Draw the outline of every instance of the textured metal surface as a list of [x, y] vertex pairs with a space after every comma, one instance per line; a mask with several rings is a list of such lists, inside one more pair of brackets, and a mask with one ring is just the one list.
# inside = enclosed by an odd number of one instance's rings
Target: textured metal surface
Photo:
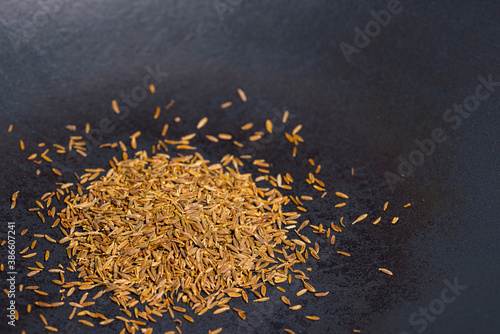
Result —
[[[376, 227], [364, 221], [340, 233], [335, 249], [321, 239], [320, 261], [311, 260], [311, 282], [319, 291], [331, 290], [327, 298], [317, 299], [308, 295], [292, 298], [304, 304], [302, 311], [290, 312], [279, 300], [279, 292], [270, 288], [271, 302], [232, 305], [247, 310], [246, 322], [229, 313], [195, 317], [195, 324], [182, 324], [183, 333], [205, 333], [222, 325], [227, 333], [277, 333], [287, 326], [299, 333], [351, 333], [354, 328], [369, 333], [496, 333], [500, 331], [498, 224], [500, 187], [499, 122], [500, 87], [491, 86], [490, 95], [459, 125], [447, 110], [474, 95], [480, 76], [500, 82], [499, 42], [499, 4], [495, 1], [401, 1], [401, 7], [391, 7], [391, 1], [275, 1], [217, 0], [188, 2], [151, 0], [129, 1], [6, 1], [2, 2], [0, 16], [0, 110], [1, 152], [0, 211], [1, 237], [6, 238], [6, 222], [15, 221], [17, 233], [28, 227], [25, 237], [16, 236], [18, 251], [30, 244], [32, 233], [46, 233], [51, 229], [25, 210], [57, 181], [70, 180], [70, 173], [57, 180], [46, 163], [36, 177], [36, 165], [26, 161], [27, 153], [38, 150], [36, 143], [63, 143], [71, 133], [64, 129], [65, 124], [77, 124], [79, 133], [86, 122], [113, 128], [102, 138], [94, 136], [95, 143], [125, 140], [137, 129], [146, 133], [138, 140], [144, 149], [153, 145], [165, 122], [172, 123], [171, 136], [189, 133], [203, 115], [211, 119], [202, 133], [237, 132], [239, 126], [250, 120], [260, 124], [289, 108], [292, 124], [302, 123], [305, 142], [294, 161], [279, 129], [265, 145], [248, 145], [252, 153], [273, 163], [273, 172], [292, 171], [296, 179], [305, 178], [309, 169], [306, 160], [311, 157], [323, 165], [322, 177], [331, 195], [308, 206], [307, 218], [326, 225], [342, 216], [352, 219], [365, 212], [377, 218], [385, 201], [391, 202], [385, 220]], [[430, 139], [435, 128], [442, 128], [448, 140], [436, 145], [435, 151], [391, 190], [383, 173], [398, 173], [398, 155], [408, 160], [418, 147], [414, 140]], [[6, 299], [2, 293], [0, 332], [43, 332], [37, 309], [28, 316], [25, 305], [37, 299], [32, 292], [15, 295], [20, 317], [14, 331], [5, 318]], [[139, 100], [131, 98], [129, 116], [120, 118], [109, 109], [111, 99], [138, 93], [150, 67], [169, 74], [156, 77], [157, 94]], [[355, 44], [355, 26], [363, 30], [374, 18], [370, 12], [389, 9], [397, 13], [367, 41], [346, 59], [339, 44]], [[17, 284], [35, 284], [55, 296], [59, 293], [45, 273], [26, 279], [28, 261], [17, 257]], [[63, 167], [82, 173], [84, 168], [104, 166], [115, 152], [94, 150], [88, 159], [60, 161]], [[60, 332], [88, 333], [88, 327], [66, 320], [72, 309], [42, 312], [50, 324], [60, 328]], [[203, 154], [214, 161], [234, 146], [199, 144]], [[348, 207], [334, 210], [332, 192], [340, 189], [351, 196]], [[115, 304], [103, 298], [90, 310], [115, 315], [120, 312]], [[37, 250], [51, 246], [53, 266], [64, 259], [64, 250], [40, 241]], [[155, 122], [152, 116], [157, 105], [164, 105], [174, 98], [175, 105]], [[156, 334], [175, 328], [168, 316], [154, 324]], [[16, 189], [21, 191], [16, 210], [9, 210], [9, 197]], [[246, 104], [239, 103], [235, 88], [242, 87], [250, 98]], [[94, 328], [91, 332], [104, 333], [120, 331], [120, 323], [104, 328]], [[442, 290], [455, 281], [466, 287], [458, 291]], [[218, 105], [231, 99], [235, 106], [222, 112]], [[387, 267], [395, 273], [393, 278], [380, 273], [376, 268]], [[297, 282], [285, 287], [290, 297], [299, 289]], [[303, 317], [308, 314], [320, 315], [321, 320], [313, 323]], [[335, 254], [336, 249], [353, 253], [349, 259]], [[392, 227], [387, 220], [396, 214], [401, 220]], [[6, 262], [6, 246], [0, 250], [1, 263]], [[25, 140], [27, 151], [19, 151], [19, 139]], [[414, 203], [411, 209], [401, 208], [407, 201]], [[173, 117], [182, 116], [182, 122], [174, 125]], [[299, 190], [314, 194], [305, 184]], [[13, 133], [5, 132], [9, 124], [14, 124]], [[3, 272], [1, 286], [8, 287]]]

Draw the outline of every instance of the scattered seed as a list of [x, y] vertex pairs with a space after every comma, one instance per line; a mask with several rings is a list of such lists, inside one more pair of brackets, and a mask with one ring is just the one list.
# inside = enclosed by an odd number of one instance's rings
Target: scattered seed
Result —
[[165, 106], [167, 110], [170, 109], [174, 104], [175, 102], [172, 98], [169, 103]]
[[213, 142], [219, 142], [218, 138], [210, 135], [206, 135], [205, 137], [209, 140]]
[[17, 198], [20, 191], [16, 191], [16, 192], [12, 194], [11, 199], [11, 209], [14, 209], [16, 205]]
[[158, 116], [159, 118], [161, 111], [161, 109], [158, 105], [155, 111], [153, 119], [154, 117], [154, 119], [158, 119]]
[[90, 327], [94, 327], [94, 324], [86, 320], [80, 319], [78, 321], [83, 324]]
[[251, 129], [253, 127], [253, 123], [247, 123], [241, 127], [242, 128], [240, 129], [245, 131]]
[[229, 134], [225, 134], [221, 133], [222, 134], [218, 134], [218, 137], [223, 140], [231, 140], [232, 138], [233, 137]]
[[289, 115], [289, 111], [287, 110], [286, 110], [283, 115], [282, 119], [282, 123], [286, 123], [288, 119]]
[[271, 121], [272, 120], [267, 119], [265, 124], [266, 126], [266, 130], [271, 134], [273, 130], [273, 125]]
[[302, 125], [300, 124], [298, 125], [294, 128], [292, 132], [292, 136], [294, 136], [302, 129]]
[[394, 217], [392, 221], [391, 220], [391, 224], [395, 224], [399, 219], [399, 217]]
[[241, 100], [244, 102], [248, 101], [247, 100], [246, 94], [244, 93], [242, 89], [238, 88], [237, 91], [239, 95]]
[[284, 301], [282, 302], [288, 306], [292, 305], [291, 304], [289, 300], [289, 299], [284, 296], [281, 296], [281, 300]]
[[392, 277], [393, 273], [387, 269], [383, 268], [379, 268], [380, 271], [388, 275], [391, 275]]
[[347, 199], [349, 198], [347, 195], [341, 192], [335, 192], [335, 195], [342, 198]]
[[205, 117], [203, 118], [199, 121], [197, 125], [197, 129], [201, 129], [208, 121], [208, 119], [209, 118]]
[[341, 251], [337, 251], [338, 254], [343, 255], [349, 257], [351, 256], [349, 253]]
[[193, 321], [194, 323], [194, 319], [191, 317], [185, 314], [183, 316], [187, 321], [192, 323]]
[[223, 109], [230, 107], [232, 104], [232, 102], [226, 102], [222, 104], [221, 107]]
[[116, 114], [120, 114], [120, 112], [117, 101], [116, 100], [112, 100], [112, 108]]
[[369, 215], [366, 214], [364, 214], [360, 216], [351, 224], [354, 224], [363, 220]]
[[316, 298], [317, 297], [323, 297], [329, 294], [329, 291], [325, 291], [327, 292], [315, 293]]
[[307, 289], [303, 289], [299, 291], [295, 294], [298, 296], [300, 296], [308, 292], [308, 291]]

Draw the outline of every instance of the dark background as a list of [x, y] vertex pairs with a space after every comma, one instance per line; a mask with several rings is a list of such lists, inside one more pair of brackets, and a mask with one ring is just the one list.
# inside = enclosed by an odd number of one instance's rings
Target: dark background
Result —
[[[209, 116], [209, 123], [199, 134], [229, 132], [244, 142], [238, 127], [251, 120], [262, 130], [266, 118], [276, 119], [287, 108], [291, 113], [289, 124], [261, 144], [245, 144], [249, 152], [272, 163], [273, 174], [290, 171], [297, 181], [296, 193], [318, 195], [302, 181], [310, 170], [306, 159], [312, 158], [323, 166], [320, 177], [326, 184], [329, 195], [308, 205], [307, 220], [326, 225], [344, 216], [348, 222], [367, 212], [371, 219], [347, 228], [339, 234], [334, 248], [308, 230], [307, 236], [320, 242], [320, 260], [309, 260], [311, 283], [320, 291], [330, 290], [328, 297], [296, 296], [300, 282], [283, 285], [292, 301], [304, 304], [303, 310], [291, 312], [279, 300], [280, 293], [269, 286], [271, 301], [260, 304], [235, 301], [232, 306], [246, 309], [246, 322], [230, 312], [215, 316], [206, 314], [180, 326], [184, 333], [204, 333], [222, 326], [226, 333], [280, 333], [285, 326], [299, 333], [351, 333], [354, 328], [366, 333], [498, 333], [500, 329], [500, 267], [498, 263], [499, 171], [499, 118], [500, 86], [455, 130], [442, 119], [445, 111], [474, 93], [480, 75], [500, 82], [500, 4], [496, 1], [401, 1], [402, 11], [348, 63], [339, 46], [341, 42], [353, 44], [355, 26], [362, 29], [373, 19], [369, 11], [387, 9], [387, 1], [259, 1], [233, 0], [183, 1], [28, 1], [4, 0], [0, 6], [0, 151], [1, 237], [5, 240], [7, 221], [15, 221], [17, 233], [28, 227], [28, 234], [16, 239], [18, 251], [31, 244], [33, 233], [46, 233], [59, 239], [62, 234], [27, 211], [45, 192], [53, 190], [54, 182], [73, 181], [70, 170], [82, 174], [85, 167], [104, 167], [116, 150], [96, 150], [96, 144], [84, 162], [50, 155], [65, 175], [56, 178], [47, 162], [38, 167], [25, 159], [31, 152], [42, 152], [38, 142], [67, 144], [69, 133], [63, 126], [74, 123], [79, 135], [87, 121], [95, 129], [107, 117], [113, 129], [98, 142], [128, 141], [128, 136], [140, 129], [139, 148], [147, 149], [158, 140], [163, 123], [171, 123], [168, 139], [191, 133], [200, 117]], [[38, 307], [27, 315], [26, 305], [37, 300], [57, 301], [57, 287], [49, 281], [58, 277], [45, 271], [29, 279], [26, 274], [47, 248], [53, 251], [46, 270], [65, 262], [65, 249], [39, 239], [34, 260], [17, 258], [17, 284], [37, 285], [52, 296], [46, 299], [27, 291], [15, 295], [20, 318], [14, 332], [5, 317], [6, 297], [1, 298], [0, 332], [43, 333]], [[407, 158], [417, 147], [414, 141], [428, 139], [435, 128], [442, 128], [449, 138], [391, 190], [383, 174], [387, 171], [398, 174], [398, 155]], [[169, 75], [123, 119], [111, 111], [110, 102], [140, 86], [149, 66]], [[436, 316], [416, 324], [409, 321], [412, 313], [438, 304], [446, 280], [468, 286]], [[87, 333], [89, 328], [67, 318], [72, 309], [67, 305], [56, 310], [42, 310], [49, 323], [63, 332]], [[205, 156], [215, 162], [226, 153], [243, 154], [229, 143], [213, 145], [202, 139], [196, 143]], [[291, 159], [291, 148], [281, 133], [301, 123], [304, 140], [296, 159]], [[121, 313], [116, 305], [103, 297], [89, 310], [111, 316]], [[335, 209], [334, 191], [343, 191], [351, 196], [348, 207]], [[154, 324], [156, 334], [175, 329], [168, 314]], [[152, 116], [157, 105], [165, 106], [173, 98], [176, 104], [155, 121]], [[91, 329], [96, 333], [118, 332], [123, 327], [116, 320], [112, 326]], [[384, 201], [391, 202], [378, 227], [369, 223], [381, 214]], [[16, 210], [9, 210], [11, 193], [21, 190]], [[247, 93], [248, 102], [243, 104], [235, 93], [239, 86]], [[394, 271], [392, 278], [377, 271], [380, 266]], [[233, 107], [221, 111], [220, 103], [233, 100]], [[314, 323], [303, 317], [311, 313], [322, 318]], [[350, 259], [336, 254], [336, 249], [351, 252]], [[5, 245], [0, 251], [3, 264], [7, 254]], [[393, 216], [401, 217], [396, 225], [388, 223]], [[26, 143], [26, 151], [19, 150], [20, 138]], [[179, 124], [172, 122], [175, 115], [183, 118]], [[13, 133], [7, 133], [8, 124], [14, 124]], [[401, 208], [408, 201], [414, 205], [408, 209]], [[7, 287], [3, 272], [1, 288]]]

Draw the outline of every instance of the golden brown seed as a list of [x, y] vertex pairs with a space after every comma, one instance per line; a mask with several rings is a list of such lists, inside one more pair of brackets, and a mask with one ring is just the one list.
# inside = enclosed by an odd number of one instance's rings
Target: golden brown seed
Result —
[[291, 304], [289, 300], [289, 299], [284, 296], [281, 296], [281, 300], [284, 301], [282, 302], [289, 306], [291, 305]]
[[11, 200], [11, 209], [15, 209], [14, 208], [16, 204], [17, 198], [20, 191], [16, 191], [13, 195], [12, 193]]
[[222, 133], [218, 135], [219, 138], [223, 140], [231, 140], [232, 138], [233, 137], [229, 134], [224, 134]]
[[166, 123], [163, 127], [161, 134], [162, 137], [166, 135], [169, 125], [167, 124]]
[[386, 210], [388, 206], [389, 202], [386, 202], [383, 207], [383, 211], [387, 211]]
[[169, 103], [165, 106], [167, 110], [169, 109], [174, 105], [175, 101], [176, 100], [171, 99]]
[[307, 293], [308, 290], [307, 289], [303, 289], [299, 291], [295, 294], [298, 296], [300, 296], [306, 293]]
[[292, 132], [292, 136], [294, 136], [302, 129], [302, 125], [300, 124], [296, 126]]
[[218, 334], [222, 331], [222, 327], [221, 327], [217, 329], [212, 331], [209, 330], [209, 334]]
[[78, 321], [83, 324], [90, 327], [94, 327], [94, 324], [86, 320], [80, 319]]
[[269, 120], [266, 120], [266, 130], [271, 134], [273, 130], [273, 125], [271, 121], [272, 120], [267, 119]]
[[49, 331], [54, 332], [58, 332], [58, 329], [52, 326], [45, 326], [45, 330], [46, 329]]
[[363, 220], [369, 215], [366, 214], [364, 214], [360, 216], [351, 224], [354, 224]]
[[155, 111], [154, 118], [154, 119], [158, 119], [158, 116], [159, 118], [161, 111], [161, 109], [158, 105]]
[[387, 269], [383, 268], [379, 268], [380, 271], [388, 275], [391, 275], [392, 277], [393, 273]]
[[226, 102], [222, 104], [221, 103], [221, 108], [224, 109], [230, 107], [232, 104], [232, 102]]
[[286, 110], [283, 115], [282, 120], [283, 123], [286, 123], [288, 119], [289, 115], [289, 111], [287, 110]]
[[209, 118], [205, 117], [203, 118], [199, 121], [197, 125], [197, 129], [201, 129], [208, 121], [208, 119]]
[[226, 311], [230, 310], [230, 309], [229, 305], [228, 307], [223, 307], [218, 309], [213, 312], [213, 314], [219, 314]]
[[381, 217], [378, 217], [373, 223], [373, 225], [375, 225], [379, 223], [381, 219]]
[[318, 316], [306, 316], [307, 319], [316, 321], [320, 319]]
[[150, 84], [149, 87], [151, 94], [154, 94], [156, 90], [154, 85], [152, 84]]
[[390, 222], [393, 224], [395, 224], [399, 219], [399, 217], [394, 217], [392, 221]]
[[177, 311], [182, 313], [186, 312], [186, 309], [181, 307], [176, 306], [172, 306], [172, 310], [173, 309]]
[[284, 331], [288, 334], [295, 334], [295, 332], [289, 329], [285, 328]]
[[349, 257], [351, 256], [349, 253], [341, 251], [337, 251], [338, 254], [343, 255]]
[[25, 147], [23, 140], [20, 140], [20, 147], [22, 151], [23, 149], [24, 151]]
[[116, 100], [112, 100], [112, 108], [116, 114], [120, 114], [120, 112], [117, 101]]
[[305, 288], [306, 289], [311, 292], [316, 292], [315, 288], [310, 284], [305, 281], [303, 281], [303, 284]]
[[241, 127], [241, 130], [245, 130], [243, 131], [251, 129], [253, 127], [253, 123], [247, 123]]
[[244, 102], [248, 101], [247, 100], [246, 94], [244, 93], [242, 89], [238, 88], [237, 91], [239, 95], [241, 100]]
[[302, 305], [298, 304], [299, 305], [290, 306], [289, 309], [292, 310], [298, 310], [302, 308]]
[[205, 137], [209, 140], [213, 142], [219, 142], [218, 138], [214, 136], [210, 135], [206, 135]]
[[335, 192], [335, 195], [342, 198], [347, 199], [349, 198], [347, 195], [341, 192]]
[[329, 294], [329, 291], [325, 291], [327, 292], [315, 293], [316, 298], [317, 297], [323, 297]]
[[183, 315], [184, 319], [185, 319], [190, 322], [194, 322], [194, 319], [191, 317], [185, 314]]
[[408, 204], [404, 205], [404, 208], [411, 207], [411, 203], [406, 203]]

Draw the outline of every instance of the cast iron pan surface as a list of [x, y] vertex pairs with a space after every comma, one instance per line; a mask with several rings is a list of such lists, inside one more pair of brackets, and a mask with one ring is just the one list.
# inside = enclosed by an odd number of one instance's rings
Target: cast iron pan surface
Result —
[[[247, 320], [240, 320], [234, 312], [196, 317], [193, 324], [182, 321], [182, 333], [204, 333], [222, 326], [225, 333], [282, 333], [285, 327], [300, 333], [352, 333], [355, 328], [364, 333], [500, 333], [500, 268], [498, 260], [499, 204], [500, 3], [496, 1], [401, 1], [398, 7], [391, 1], [258, 1], [236, 0], [184, 1], [141, 0], [137, 1], [30, 1], [4, 0], [0, 6], [0, 121], [1, 141], [0, 180], [1, 240], [7, 239], [8, 222], [15, 222], [17, 252], [30, 245], [36, 232], [61, 238], [60, 232], [27, 211], [42, 194], [53, 189], [55, 182], [73, 182], [72, 171], [82, 174], [85, 168], [102, 167], [119, 151], [96, 149], [99, 143], [123, 140], [140, 129], [139, 149], [149, 149], [158, 139], [164, 122], [171, 124], [170, 139], [190, 133], [204, 115], [210, 119], [199, 135], [229, 132], [244, 140], [238, 127], [252, 120], [262, 130], [266, 119], [273, 119], [277, 127], [283, 110], [290, 110], [290, 122], [261, 143], [249, 144], [241, 151], [231, 144], [213, 145], [202, 139], [196, 144], [203, 155], [214, 162], [226, 153], [255, 155], [271, 162], [274, 173], [289, 171], [296, 177], [296, 193], [319, 196], [303, 181], [311, 169], [306, 160], [312, 158], [323, 166], [319, 177], [327, 184], [327, 196], [308, 205], [304, 219], [327, 225], [343, 216], [351, 220], [366, 212], [371, 219], [343, 229], [334, 247], [307, 229], [305, 235], [320, 243], [320, 260], [309, 260], [311, 282], [318, 291], [331, 291], [324, 299], [309, 294], [296, 298], [301, 282], [286, 283], [287, 296], [304, 305], [301, 311], [288, 311], [275, 288], [268, 287], [270, 301], [261, 304], [234, 300], [231, 306], [246, 310]], [[117, 333], [124, 327], [119, 321], [90, 329], [74, 320], [68, 322], [71, 306], [26, 312], [26, 305], [37, 300], [56, 301], [60, 293], [47, 270], [65, 262], [65, 248], [39, 239], [34, 259], [16, 258], [15, 286], [37, 285], [52, 298], [25, 291], [14, 295], [20, 319], [10, 326], [7, 311], [9, 300], [2, 292], [0, 333], [44, 333], [40, 313], [62, 333]], [[68, 124], [75, 124], [79, 135], [87, 122], [104, 130], [89, 140], [89, 156], [83, 160], [49, 154], [63, 171], [62, 178], [53, 174], [49, 163], [38, 166], [26, 159], [31, 152], [40, 152], [39, 142], [67, 144], [68, 136], [76, 134], [63, 128]], [[302, 123], [304, 140], [294, 160], [283, 133]], [[110, 316], [123, 315], [115, 303], [104, 297], [88, 310]], [[42, 258], [44, 248], [52, 251], [44, 272], [27, 279], [28, 267]], [[112, 113], [111, 99], [123, 100], [132, 95], [126, 118]], [[176, 329], [168, 314], [151, 324], [156, 334]], [[157, 92], [143, 97], [141, 87], [149, 72]], [[347, 207], [336, 209], [335, 190], [351, 195]], [[154, 109], [174, 99], [174, 106], [153, 120]], [[20, 189], [17, 207], [10, 211], [10, 195]], [[247, 93], [248, 102], [242, 103], [235, 92], [239, 86]], [[1, 263], [7, 264], [8, 249], [6, 244], [0, 248]], [[8, 289], [7, 267], [1, 274], [1, 289]], [[233, 107], [222, 111], [220, 104], [232, 100]], [[380, 273], [379, 267], [391, 269], [393, 277]], [[452, 109], [464, 102], [471, 111]], [[308, 314], [320, 316], [320, 322], [305, 319]], [[370, 223], [381, 214], [384, 220], [376, 226]], [[338, 256], [337, 250], [349, 252], [351, 257]], [[393, 216], [401, 217], [396, 225], [389, 224]], [[20, 151], [19, 140], [26, 142], [26, 150]], [[387, 200], [390, 206], [385, 214], [381, 208]], [[392, 188], [386, 180], [387, 172], [391, 173]], [[77, 279], [67, 271], [66, 280]]]

